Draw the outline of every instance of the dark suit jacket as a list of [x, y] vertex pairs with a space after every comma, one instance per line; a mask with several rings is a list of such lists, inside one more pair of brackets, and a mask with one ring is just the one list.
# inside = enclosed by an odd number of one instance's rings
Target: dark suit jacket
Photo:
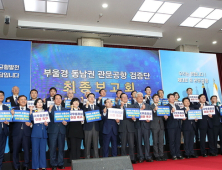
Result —
[[[146, 103], [150, 105], [150, 99], [147, 98]], [[145, 97], [142, 98], [145, 99]], [[150, 95], [150, 97], [151, 97], [151, 96]]]
[[152, 108], [153, 116], [153, 121], [151, 121], [151, 129], [156, 129], [160, 126], [161, 131], [163, 128], [164, 130], [164, 117], [162, 116], [157, 116], [157, 111], [154, 112], [153, 109], [154, 111], [155, 105], [153, 104], [151, 105], [150, 106], [151, 110]]
[[[3, 128], [2, 130], [2, 125], [0, 122], [0, 134], [4, 133], [7, 137], [9, 134], [8, 125], [7, 125], [3, 123], [4, 130]], [[3, 105], [2, 108], [4, 110], [9, 110], [8, 106]]]
[[102, 113], [103, 127], [103, 134], [109, 134], [112, 130], [114, 134], [117, 135], [118, 135], [118, 125], [115, 120], [109, 119], [108, 118], [108, 113], [109, 115], [108, 110], [107, 108], [107, 112], [105, 117]]
[[[20, 134], [20, 131], [22, 130], [21, 128], [23, 123], [23, 129], [24, 135], [30, 137], [31, 135], [32, 129], [31, 127], [26, 125], [25, 122], [13, 122], [12, 129], [12, 136], [16, 136]], [[14, 110], [21, 110], [19, 109], [21, 108], [18, 107], [14, 108]], [[26, 110], [26, 111], [30, 111], [27, 107]]]
[[[174, 119], [173, 117], [173, 113], [171, 113], [172, 107], [169, 103], [165, 106], [169, 106], [170, 108], [170, 116], [168, 116], [167, 123], [167, 127], [166, 128], [168, 129], [181, 128], [181, 120], [179, 119]], [[177, 110], [181, 110], [179, 106], [175, 105], [176, 109]]]
[[105, 107], [105, 105], [102, 105], [102, 98], [98, 104], [98, 97], [96, 100], [96, 104], [99, 108], [101, 116], [103, 114], [103, 110]]
[[[52, 108], [52, 110], [50, 114], [49, 112], [50, 120], [52, 122], [49, 122], [48, 127], [48, 133], [51, 133], [56, 134], [60, 132], [60, 133], [65, 135], [66, 133], [66, 126], [61, 123], [63, 122], [57, 123], [55, 123], [54, 120], [54, 112], [57, 111], [56, 106], [55, 108], [55, 104]], [[66, 109], [62, 107], [61, 106], [61, 111], [65, 111]]]
[[213, 126], [217, 126], [217, 127], [221, 125], [221, 122], [220, 121], [222, 117], [221, 118], [220, 111], [220, 107], [219, 106], [215, 106], [215, 116], [214, 114], [212, 119], [213, 121]]
[[[185, 115], [187, 119], [182, 121], [182, 131], [185, 131], [196, 130], [196, 127], [195, 120], [188, 120], [188, 113], [185, 112]], [[181, 109], [185, 111], [187, 109], [185, 107]], [[194, 108], [190, 107], [189, 106], [190, 110], [194, 110]]]
[[[99, 128], [99, 123], [100, 121], [91, 122], [87, 123], [85, 118], [84, 127], [83, 125], [83, 130], [89, 131], [93, 129], [93, 124], [95, 126], [95, 130], [97, 131], [101, 130]], [[90, 107], [90, 105], [87, 109], [85, 104], [83, 107], [84, 114], [86, 113], [84, 112], [91, 111], [92, 111]], [[94, 106], [94, 110], [99, 110], [99, 107], [95, 105]]]
[[[124, 108], [123, 116], [123, 120], [120, 120], [119, 128], [119, 132], [135, 132], [135, 126], [134, 128], [135, 124], [134, 126], [135, 122], [130, 118], [126, 118], [126, 112]], [[132, 105], [127, 104], [127, 108], [133, 108]], [[122, 106], [118, 105], [117, 108], [119, 108]]]
[[13, 107], [18, 107], [19, 106], [18, 102], [17, 105], [14, 100], [13, 96], [9, 96], [11, 97], [6, 98], [5, 102], [7, 102], [8, 98], [10, 100], [12, 108]]
[[[135, 126], [136, 130], [137, 129], [141, 128], [150, 129], [151, 122], [150, 124], [150, 122], [142, 121], [138, 120], [140, 119], [136, 119]], [[149, 105], [145, 103], [145, 110], [151, 110], [151, 109]], [[137, 103], [136, 103], [131, 107], [136, 108], [140, 108], [139, 104]]]
[[[48, 110], [47, 102], [50, 101], [51, 101], [51, 97], [47, 97], [49, 98], [46, 98], [46, 102], [43, 107], [44, 110]], [[62, 107], [63, 107], [63, 106], [62, 105]]]
[[38, 138], [44, 138], [44, 139], [48, 138], [47, 131], [48, 127], [46, 126], [42, 123], [43, 124], [39, 123], [35, 124], [34, 125], [33, 114], [30, 115], [30, 120], [31, 120], [33, 124], [31, 137]]
[[[207, 129], [207, 127], [212, 128], [213, 128], [213, 119], [211, 118], [207, 115], [202, 115], [202, 119], [198, 120], [198, 123], [199, 129]], [[199, 109], [201, 105], [200, 104], [199, 102], [196, 106], [197, 109]], [[206, 104], [204, 105], [208, 106], [210, 105]]]

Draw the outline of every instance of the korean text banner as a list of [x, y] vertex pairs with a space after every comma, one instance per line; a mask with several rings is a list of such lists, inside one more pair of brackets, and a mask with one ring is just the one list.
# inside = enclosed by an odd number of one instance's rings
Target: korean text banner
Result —
[[45, 44], [34, 44], [32, 46], [31, 80], [31, 87], [39, 90], [39, 97], [46, 98], [50, 87], [56, 87], [59, 94], [65, 95], [69, 89], [73, 90], [76, 97], [81, 97], [86, 90], [90, 90], [92, 92], [96, 92], [96, 97], [98, 97], [98, 93], [101, 88], [105, 88], [107, 91], [107, 96], [112, 97], [116, 97], [115, 93], [117, 89], [121, 89], [129, 95], [134, 90], [144, 92], [145, 87], [149, 85], [152, 87], [152, 93], [153, 93], [162, 88], [160, 69], [159, 59], [157, 51], [138, 50], [130, 49], [107, 48], [95, 47], [90, 47], [67, 45]]

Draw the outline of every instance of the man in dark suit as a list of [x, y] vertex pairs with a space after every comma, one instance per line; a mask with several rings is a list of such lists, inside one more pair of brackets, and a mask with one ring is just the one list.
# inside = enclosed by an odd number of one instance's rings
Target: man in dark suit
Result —
[[49, 107], [47, 103], [49, 101], [54, 101], [53, 98], [57, 93], [57, 89], [55, 87], [51, 87], [49, 90], [50, 97], [49, 97], [45, 99], [46, 98], [43, 99], [44, 103], [44, 108], [43, 106], [44, 110], [48, 110]]
[[[85, 157], [86, 159], [90, 159], [90, 155], [91, 143], [93, 143], [94, 158], [99, 158], [98, 150], [98, 146], [99, 130], [99, 121], [89, 122], [88, 124], [85, 120], [84, 124], [84, 128], [83, 129], [85, 133]], [[95, 95], [93, 93], [89, 93], [87, 96], [88, 101], [87, 102], [83, 107], [84, 115], [86, 111], [99, 110], [99, 107], [95, 105], [94, 106]]]
[[[5, 121], [6, 122], [0, 122], [0, 170], [2, 169], [2, 164], [4, 156], [5, 149], [7, 137], [9, 134], [8, 128], [9, 122]], [[4, 92], [2, 91], [0, 91], [0, 111], [5, 110], [9, 110], [9, 108], [7, 106], [3, 105], [4, 97]]]
[[[150, 120], [142, 121], [141, 122], [138, 118], [135, 123], [135, 127], [137, 148], [137, 154], [138, 162], [141, 163], [144, 161], [144, 157], [142, 149], [142, 138], [144, 139], [145, 153], [145, 160], [148, 162], [153, 162], [152, 155], [151, 157], [150, 150]], [[137, 92], [139, 93], [136, 93], [136, 101], [137, 101], [133, 106], [134, 108], [138, 108], [141, 110], [151, 110], [150, 106], [148, 104], [144, 103], [143, 102], [143, 95], [141, 92]]]
[[146, 103], [150, 105], [151, 104], [150, 101], [152, 100], [151, 93], [151, 87], [149, 86], [148, 85], [145, 89], [146, 96], [145, 94], [144, 98], [146, 102]]
[[[17, 101], [18, 101], [19, 93], [19, 87], [15, 86], [12, 88], [12, 93], [13, 95], [7, 98], [6, 98], [5, 102], [9, 102], [11, 103], [11, 107], [18, 107], [19, 105]], [[13, 153], [13, 141], [12, 132], [13, 122], [12, 122], [9, 127], [9, 142], [8, 140], [9, 145], [10, 153]]]
[[210, 101], [211, 99], [211, 104], [215, 106], [215, 115], [213, 115], [213, 124], [214, 140], [214, 149], [215, 149], [214, 153], [217, 154], [218, 152], [217, 145], [218, 139], [218, 135], [220, 138], [220, 153], [222, 153], [222, 120], [221, 122], [222, 118], [220, 114], [220, 108], [221, 107], [217, 106], [217, 97], [216, 95], [212, 95]]
[[170, 116], [166, 116], [166, 114], [164, 117], [167, 122], [166, 127], [168, 132], [169, 144], [170, 150], [172, 157], [173, 160], [182, 159], [184, 159], [184, 157], [182, 157], [180, 152], [181, 138], [181, 120], [179, 119], [174, 119], [173, 114], [176, 110], [180, 110], [180, 107], [174, 104], [175, 100], [175, 99], [174, 95], [170, 93], [167, 96], [169, 103], [165, 106], [169, 106], [170, 110]]
[[[58, 166], [59, 169], [64, 169], [64, 153], [65, 139], [67, 122], [65, 121], [58, 123], [54, 122], [55, 111], [65, 111], [66, 109], [61, 106], [62, 101], [62, 97], [60, 94], [56, 94], [53, 98], [55, 104], [54, 105], [49, 107], [49, 111], [50, 121], [48, 125], [49, 142], [50, 146], [50, 163], [52, 167], [52, 170], [56, 170]], [[56, 153], [56, 149], [58, 146], [58, 157], [57, 159]]]
[[116, 96], [115, 103], [117, 105], [119, 105], [120, 101], [120, 95], [123, 93], [122, 90], [118, 89], [116, 92]]
[[135, 90], [131, 92], [131, 105], [135, 104], [136, 102], [136, 95], [137, 91]]
[[117, 140], [118, 130], [118, 126], [117, 124], [121, 121], [119, 120], [108, 119], [108, 113], [109, 115], [108, 109], [113, 107], [112, 101], [109, 99], [107, 99], [104, 101], [105, 107], [103, 111], [102, 117], [103, 121], [103, 157], [108, 157], [109, 155], [109, 145], [111, 141], [112, 151], [112, 157], [117, 156]]
[[186, 97], [182, 99], [182, 100], [184, 107], [183, 109], [185, 112], [186, 119], [183, 119], [182, 125], [182, 129], [184, 138], [184, 144], [185, 156], [187, 159], [191, 158], [195, 158], [199, 157], [195, 155], [194, 152], [193, 146], [194, 144], [194, 136], [196, 127], [195, 122], [196, 121], [198, 121], [198, 119], [192, 120], [188, 120], [188, 111], [190, 110], [194, 110], [194, 108], [190, 107], [190, 99], [187, 97]]
[[[29, 168], [30, 157], [31, 141], [31, 131], [32, 123], [28, 122], [14, 122], [13, 125], [12, 133], [13, 139], [13, 160], [14, 168], [20, 170], [19, 153], [21, 145], [24, 151], [24, 159], [23, 170], [28, 170]], [[20, 95], [18, 98], [19, 107], [14, 108], [14, 110], [10, 110], [13, 116], [15, 112], [13, 111], [16, 110], [20, 110], [31, 111], [26, 107], [27, 101], [27, 97], [23, 95]]]
[[32, 89], [30, 92], [30, 100], [35, 101], [38, 97], [38, 91], [36, 89]]
[[156, 94], [154, 94], [152, 98], [154, 103], [150, 106], [153, 112], [153, 121], [151, 121], [151, 127], [153, 139], [153, 146], [154, 154], [156, 161], [166, 161], [166, 157], [165, 159], [163, 150], [164, 144], [164, 118], [161, 116], [157, 116], [158, 105], [159, 101], [159, 96]]
[[[206, 135], [208, 136], [209, 150], [209, 155], [212, 156], [216, 156], [214, 146], [214, 137], [213, 124], [212, 115], [210, 114], [208, 115], [204, 115], [203, 114], [202, 119], [198, 120], [199, 124], [198, 122], [200, 133], [200, 147], [201, 153], [203, 157], [207, 157], [206, 151], [205, 148]], [[196, 106], [195, 105], [196, 109], [202, 110], [204, 106], [208, 106], [210, 105], [206, 104], [206, 96], [203, 94], [201, 94], [198, 96], [199, 102]]]
[[121, 105], [118, 105], [117, 108], [119, 108], [124, 109], [123, 118], [124, 119], [120, 121], [119, 127], [119, 131], [121, 134], [121, 143], [122, 145], [121, 150], [121, 154], [122, 156], [126, 156], [126, 145], [128, 142], [129, 146], [129, 152], [130, 158], [132, 163], [136, 163], [135, 159], [134, 150], [134, 139], [135, 129], [134, 124], [136, 120], [136, 118], [134, 117], [130, 118], [126, 118], [126, 112], [125, 108], [132, 108], [132, 105], [127, 104], [128, 102], [128, 98], [126, 94], [124, 93], [123, 92], [120, 96], [121, 101]]

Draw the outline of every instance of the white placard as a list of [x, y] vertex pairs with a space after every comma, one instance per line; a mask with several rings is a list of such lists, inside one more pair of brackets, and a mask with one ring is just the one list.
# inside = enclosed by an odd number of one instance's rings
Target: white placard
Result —
[[109, 108], [108, 109], [108, 119], [116, 119], [123, 120], [123, 109]]
[[51, 105], [54, 105], [54, 101], [47, 101], [47, 105], [48, 109]]
[[139, 120], [153, 120], [152, 110], [140, 110], [140, 116]]
[[204, 106], [202, 110], [203, 110], [203, 115], [206, 115], [210, 114], [214, 115], [215, 113], [215, 107], [213, 106]]
[[184, 106], [182, 102], [175, 102], [174, 104], [180, 107], [181, 108], [179, 109], [184, 108]]
[[182, 110], [175, 110], [177, 111], [173, 112], [173, 115], [174, 119], [182, 119], [187, 118], [185, 116], [185, 112]]
[[[86, 105], [87, 101], [87, 99], [84, 99], [83, 101], [83, 105]], [[93, 104], [96, 105], [96, 99], [95, 99]]]
[[34, 112], [32, 113], [33, 115], [34, 124], [48, 122], [50, 122], [50, 118], [48, 112]]
[[70, 122], [73, 121], [84, 121], [83, 114], [83, 110], [71, 110], [70, 113]]
[[33, 107], [32, 111], [33, 110], [37, 109], [35, 108], [34, 103], [36, 101], [27, 101], [27, 108], [31, 109], [29, 108]]
[[190, 102], [199, 102], [198, 95], [189, 95]]

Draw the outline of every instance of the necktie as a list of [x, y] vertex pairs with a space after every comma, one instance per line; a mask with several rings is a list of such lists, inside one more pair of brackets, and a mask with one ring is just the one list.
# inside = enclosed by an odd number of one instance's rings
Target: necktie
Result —
[[124, 108], [126, 108], [126, 104], [124, 104]]
[[[23, 124], [22, 122], [21, 129], [23, 129]], [[21, 109], [22, 110], [24, 110], [22, 106]]]
[[91, 109], [92, 111], [93, 109], [93, 105], [90, 105]]
[[15, 101], [16, 105], [18, 104], [17, 101], [18, 97], [15, 97]]
[[60, 109], [59, 106], [55, 106], [57, 107], [57, 111], [61, 110]]
[[139, 104], [140, 108], [142, 107], [142, 104]]
[[3, 122], [2, 123], [2, 129], [4, 129]]

